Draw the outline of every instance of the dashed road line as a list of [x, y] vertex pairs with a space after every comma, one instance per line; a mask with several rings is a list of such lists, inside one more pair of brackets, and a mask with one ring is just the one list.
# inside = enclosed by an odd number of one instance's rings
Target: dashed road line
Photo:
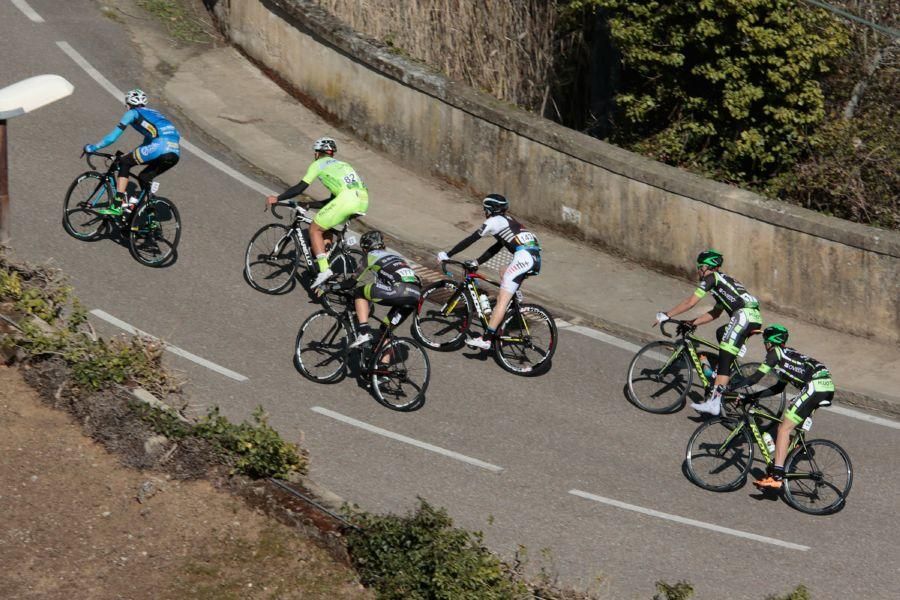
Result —
[[752, 533], [742, 531], [654, 510], [626, 503], [575, 489], [571, 489], [568, 493], [576, 496], [623, 509], [679, 523], [738, 537], [794, 550], [805, 551], [811, 550], [809, 546], [802, 545]]
[[23, 14], [33, 22], [38, 23], [43, 23], [46, 21], [24, 0], [11, 0], [12, 4], [18, 8]]
[[219, 365], [180, 348], [176, 346], [170, 345], [159, 338], [141, 330], [99, 309], [90, 310], [91, 314], [131, 334], [150, 338], [164, 343], [165, 350], [232, 379], [243, 382], [248, 381], [248, 377]]
[[445, 456], [496, 473], [501, 473], [505, 469], [499, 466], [424, 442], [372, 425], [319, 406], [315, 406], [310, 409], [317, 413], [382, 436]]

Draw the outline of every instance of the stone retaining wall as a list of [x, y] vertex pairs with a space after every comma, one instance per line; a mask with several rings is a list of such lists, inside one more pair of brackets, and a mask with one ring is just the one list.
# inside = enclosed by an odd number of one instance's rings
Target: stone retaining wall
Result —
[[531, 115], [445, 78], [424, 67], [361, 38], [308, 0], [207, 0], [229, 40], [293, 89], [302, 100], [329, 119], [419, 171], [452, 182], [478, 195], [498, 190], [515, 202], [515, 213], [529, 220], [569, 231], [574, 237], [599, 244], [650, 266], [691, 276], [695, 254], [704, 247], [715, 247], [726, 255], [725, 271], [742, 281], [766, 305], [813, 322], [891, 342], [900, 342], [900, 234], [851, 223], [778, 202], [656, 162]]

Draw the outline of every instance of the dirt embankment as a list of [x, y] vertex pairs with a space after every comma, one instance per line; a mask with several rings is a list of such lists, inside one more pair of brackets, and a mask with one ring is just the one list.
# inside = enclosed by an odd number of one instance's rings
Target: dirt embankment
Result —
[[2, 598], [129, 598], [355, 598], [370, 596], [357, 582], [355, 574], [315, 543], [206, 481], [129, 468], [83, 433], [69, 415], [45, 405], [18, 369], [0, 366], [0, 587]]

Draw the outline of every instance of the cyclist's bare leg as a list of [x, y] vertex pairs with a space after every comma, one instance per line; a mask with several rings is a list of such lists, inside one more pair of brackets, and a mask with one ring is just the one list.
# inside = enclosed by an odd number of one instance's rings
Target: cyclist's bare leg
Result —
[[317, 224], [314, 222], [310, 224], [309, 230], [312, 249], [313, 253], [316, 257], [320, 272], [323, 272], [328, 269], [327, 256], [325, 251], [324, 230]]
[[369, 301], [364, 298], [356, 298], [354, 302], [355, 309], [359, 325], [363, 326], [367, 324], [370, 312], [370, 306]]
[[787, 455], [790, 442], [790, 435], [796, 427], [795, 423], [789, 419], [783, 418], [782, 422], [779, 424], [776, 438], [774, 462], [775, 466], [783, 467]]
[[490, 318], [489, 323], [489, 329], [496, 330], [502, 322], [512, 298], [513, 294], [514, 293], [502, 288], [499, 291], [497, 301]]

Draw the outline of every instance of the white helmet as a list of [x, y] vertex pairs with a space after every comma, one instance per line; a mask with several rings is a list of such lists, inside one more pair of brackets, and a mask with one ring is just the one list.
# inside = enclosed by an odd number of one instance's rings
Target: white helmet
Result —
[[125, 101], [127, 105], [135, 107], [142, 106], [146, 105], [148, 101], [146, 94], [140, 89], [133, 89], [128, 92], [125, 96]]
[[336, 143], [334, 139], [327, 137], [323, 137], [315, 141], [313, 148], [314, 152], [323, 152], [331, 154], [335, 153], [337, 149]]

